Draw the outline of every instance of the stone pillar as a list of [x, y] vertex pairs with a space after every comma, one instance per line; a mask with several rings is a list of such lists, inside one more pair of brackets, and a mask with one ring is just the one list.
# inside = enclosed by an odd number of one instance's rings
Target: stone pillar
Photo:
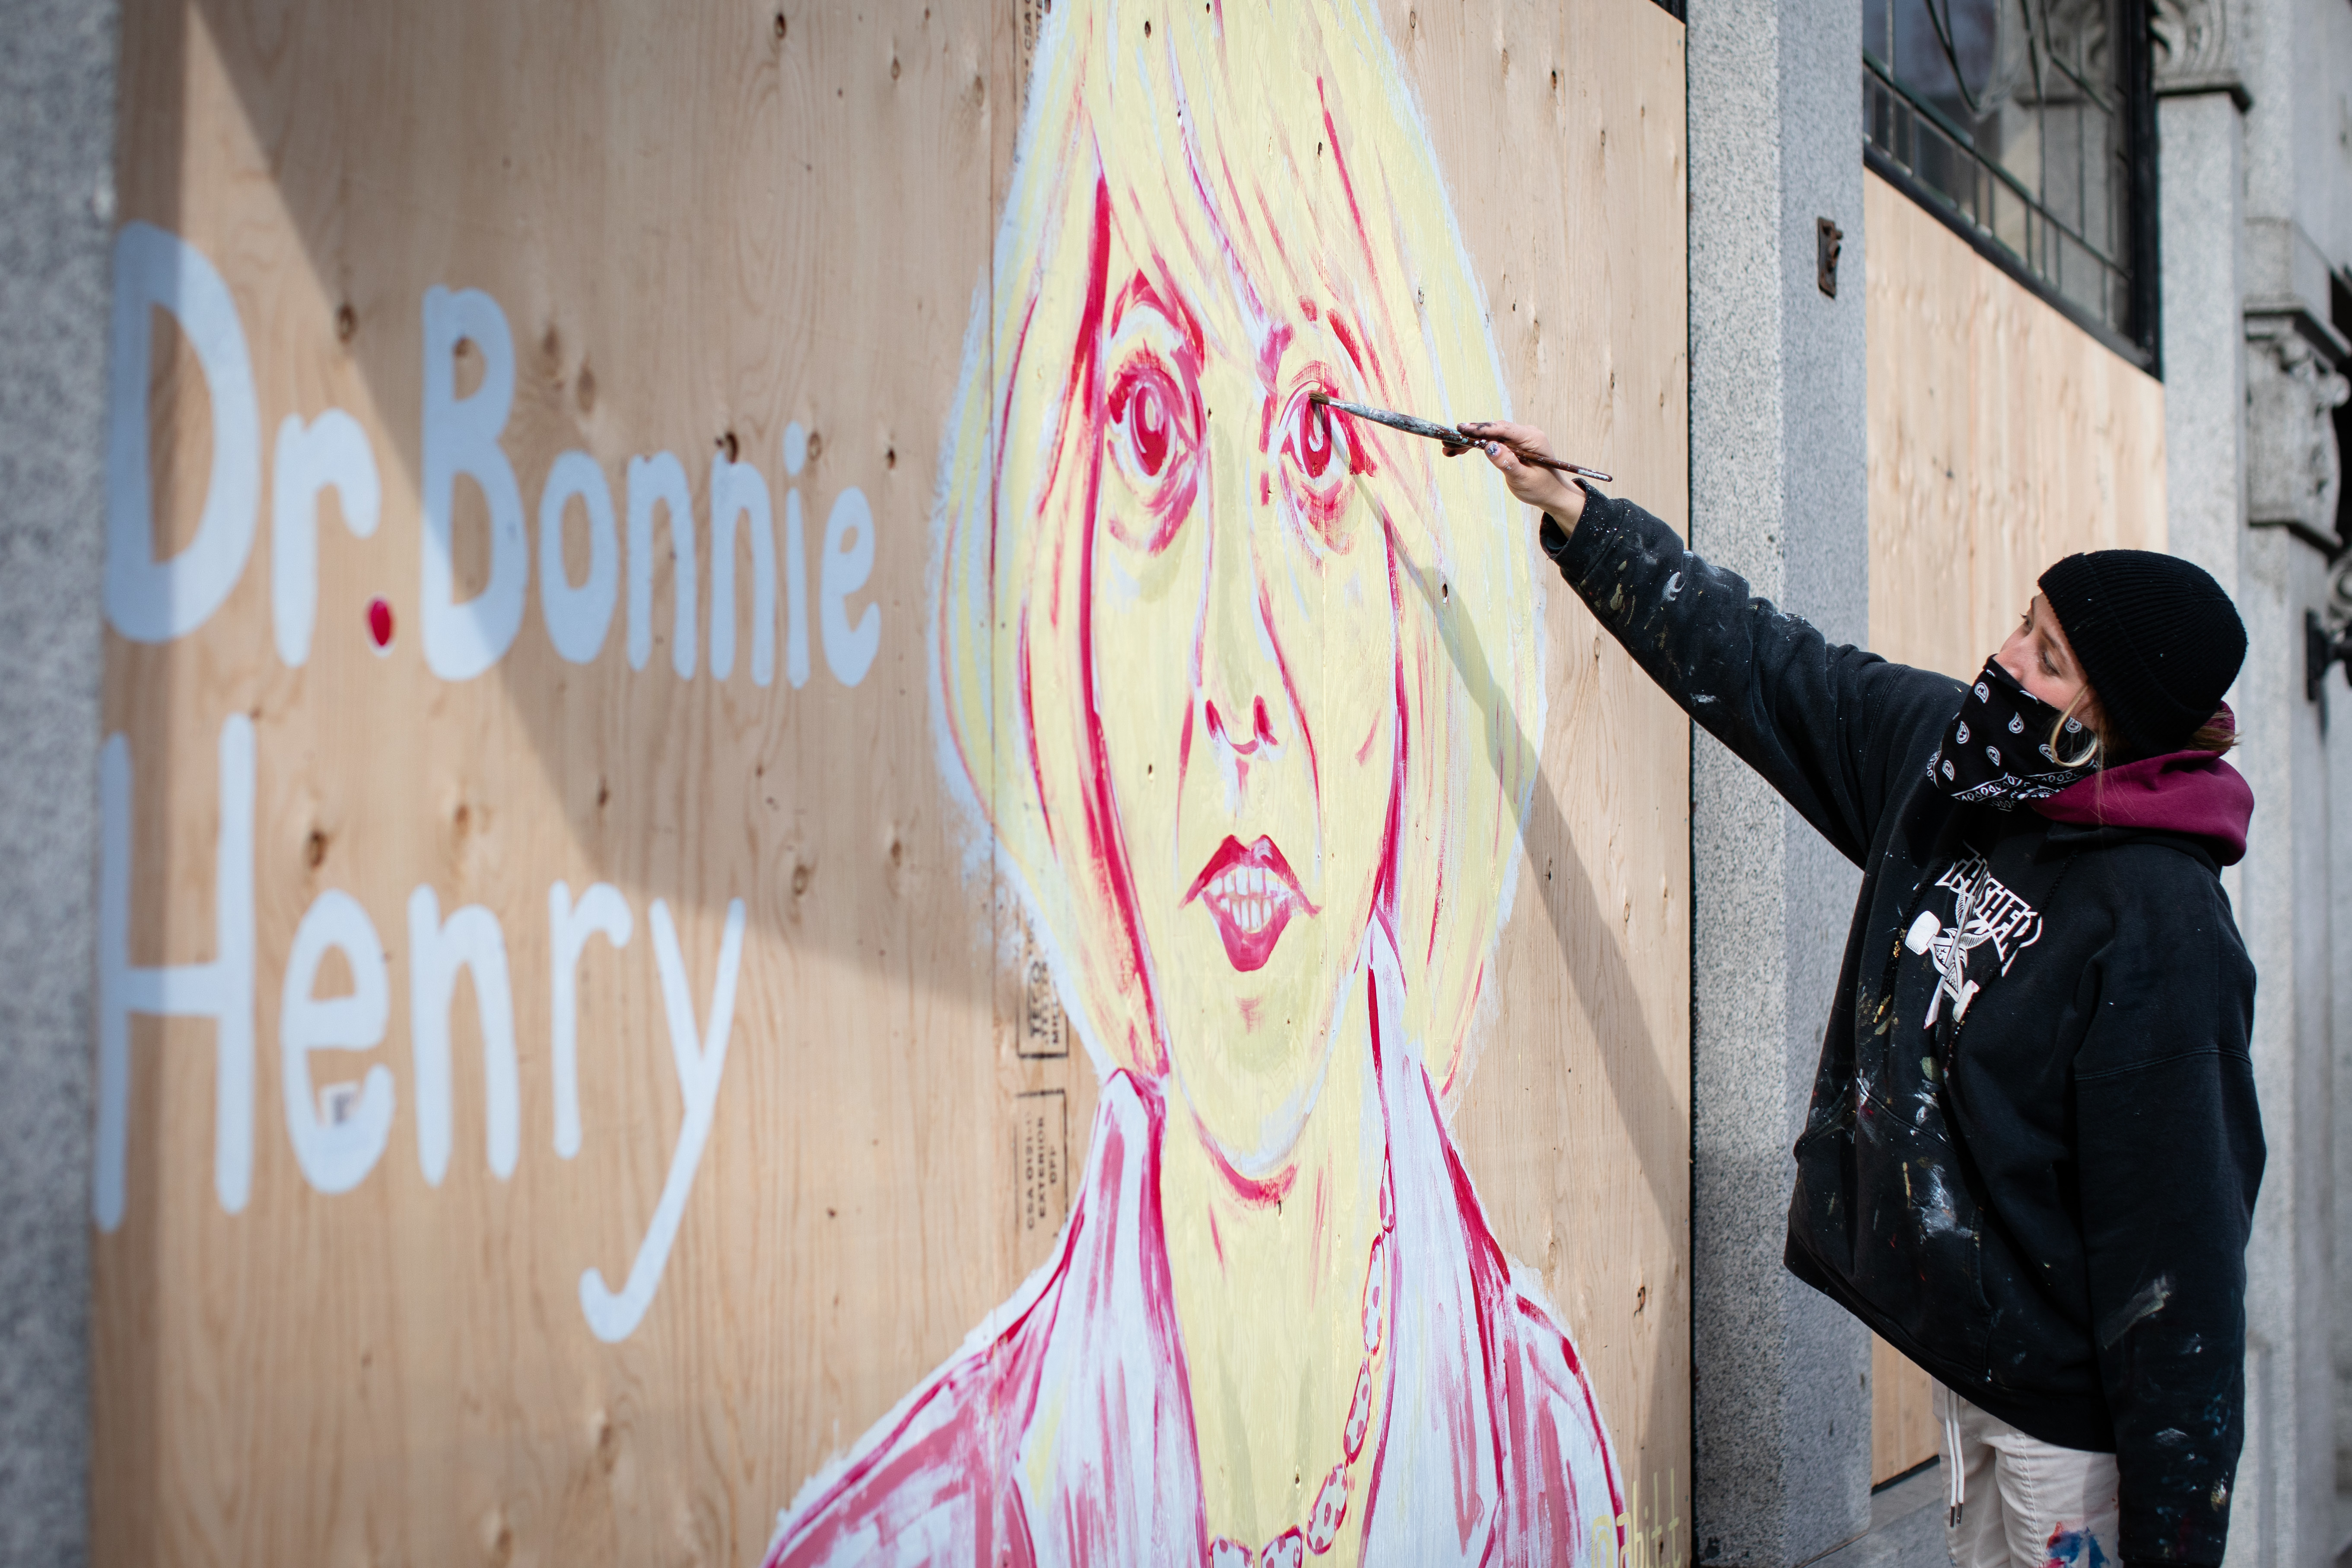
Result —
[[[2331, 859], [2331, 792], [2327, 713], [2305, 692], [2305, 617], [2326, 605], [2340, 462], [2329, 414], [2347, 395], [2315, 320], [2298, 310], [2251, 309], [2246, 312], [2249, 521], [2236, 595], [2250, 633], [2248, 665], [2234, 697], [2252, 738], [2238, 760], [2259, 802], [2237, 910], [2260, 976], [2253, 1050], [2270, 1158], [2248, 1258], [2249, 1416], [2231, 1563], [2327, 1563], [2335, 1555], [2336, 1434], [2334, 1215], [2336, 1189]], [[2340, 680], [2330, 679], [2337, 729], [2352, 723], [2352, 705]]]
[[68, 1565], [85, 1559], [87, 1538], [89, 1180], [100, 675], [104, 417], [117, 11], [110, 0], [0, 0], [0, 1562]]
[[2252, 1048], [2270, 1158], [2249, 1252], [2249, 1420], [2231, 1564], [2324, 1564], [2334, 1555], [2334, 1394], [2331, 1341], [2333, 1010], [2327, 855], [2330, 792], [2320, 709], [2305, 695], [2305, 618], [2327, 604], [2326, 552], [2334, 550], [2338, 461], [2329, 414], [2346, 393], [2336, 370], [2347, 346], [2329, 324], [2328, 263], [2306, 219], [2329, 200], [2324, 141], [2312, 111], [2335, 103], [2311, 72], [2317, 33], [2298, 0], [2248, 0], [2231, 16], [2244, 24], [2236, 58], [2252, 101], [2246, 116], [2245, 274], [2248, 518], [2236, 590], [2252, 646], [2235, 700], [2248, 722], [2239, 761], [2258, 799], [2237, 910], [2260, 977]]
[[[1794, 1138], [1800, 1132], [1860, 875], [1727, 752], [1701, 732], [1693, 744], [1695, 1545], [1698, 1561], [1790, 1568], [1860, 1534], [1869, 1526], [1869, 1336], [1851, 1315], [1786, 1274], [1781, 1263]], [[1693, 545], [1838, 641], [1866, 637], [1868, 571], [1859, 10], [1846, 0], [1693, 0], [1689, 7], [1691, 499]], [[1817, 286], [1817, 221], [1827, 217], [1843, 232], [1835, 299]]]
[[[2303, 613], [2324, 601], [2327, 579], [2320, 552], [2282, 527], [2246, 531], [2235, 597], [2250, 635], [2247, 662], [2231, 699], [2250, 738], [2234, 757], [2258, 801], [2234, 909], [2259, 976], [2252, 1052], [2269, 1157], [2248, 1254], [2248, 1418], [2227, 1563], [2234, 1568], [2317, 1568], [2332, 1556], [2333, 1443], [2330, 1279], [2332, 1070], [2327, 775], [2318, 710], [2304, 695]], [[2352, 722], [2352, 704], [2339, 704], [2338, 722]]]
[[2238, 101], [2227, 89], [2216, 87], [2162, 97], [2158, 104], [2161, 346], [2165, 376], [2165, 424], [2169, 549], [2210, 571], [2225, 589], [2236, 591], [2239, 547], [2245, 519], [2246, 376], [2241, 308], [2243, 128]]
[[[2335, 1306], [2331, 1349], [2334, 1375], [2333, 1487], [2339, 1500], [2352, 1493], [2352, 805], [2330, 801], [2330, 950], [2333, 1104], [2330, 1128], [2334, 1205], [2329, 1299]], [[2341, 670], [2330, 672], [2324, 691], [2334, 719], [2326, 730], [2326, 764], [2331, 781], [2352, 781], [2352, 687]], [[2348, 559], [2338, 563], [2333, 588], [2339, 615], [2347, 607]], [[2346, 1510], [2338, 1500], [2336, 1546], [2345, 1547]]]
[[[2164, 323], [2171, 548], [2208, 567], [2233, 595], [2249, 631], [2248, 660], [2231, 698], [2246, 740], [2232, 758], [2257, 796], [2246, 861], [2224, 879], [2259, 977], [2252, 1047], [2269, 1159], [2249, 1250], [2247, 1436], [2234, 1499], [2228, 1564], [2318, 1568], [2333, 1556], [2335, 1396], [2332, 1352], [2336, 933], [2331, 917], [2334, 848], [2323, 710], [2305, 694], [2304, 616], [2326, 606], [2341, 468], [2329, 414], [2347, 394], [2336, 368], [2347, 347], [2328, 321], [2328, 264], [2301, 218], [2313, 201], [2307, 69], [2324, 40], [2299, 14], [2300, 0], [2163, 0], [2158, 12]], [[2352, 725], [2352, 702], [2336, 679], [2337, 726]]]

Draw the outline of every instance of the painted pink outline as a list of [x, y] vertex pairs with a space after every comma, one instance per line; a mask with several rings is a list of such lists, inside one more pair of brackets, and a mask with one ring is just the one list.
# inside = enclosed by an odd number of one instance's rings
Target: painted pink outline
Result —
[[1113, 787], [1100, 715], [1099, 676], [1094, 647], [1093, 589], [1103, 449], [1099, 435], [1104, 418], [1097, 374], [1107, 294], [1111, 213], [1107, 175], [1097, 173], [1087, 301], [1079, 321], [1079, 344], [1073, 356], [1071, 374], [1087, 415], [1090, 439], [1083, 503], [1077, 595], [1080, 692], [1087, 766], [1082, 796], [1084, 822], [1094, 877], [1098, 881], [1125, 943], [1125, 971], [1141, 989], [1149, 1035], [1149, 1052], [1135, 1051], [1138, 1067], [1156, 1077], [1169, 1070], [1160, 1013]]
[[[1108, 399], [1102, 390], [1104, 330], [1102, 321], [1111, 213], [1106, 176], [1097, 174], [1088, 299], [1078, 343], [1073, 353], [1066, 398], [1057, 421], [1052, 465], [1037, 502], [1041, 510], [1056, 488], [1059, 469], [1074, 415], [1092, 435], [1086, 459], [1088, 464], [1077, 594], [1082, 691], [1092, 768], [1084, 800], [1096, 874], [1125, 927], [1134, 974], [1143, 988], [1146, 1015], [1152, 1020], [1153, 1046], [1159, 1047], [1159, 1010], [1145, 955], [1141, 927], [1101, 735], [1092, 633], [1093, 539], [1099, 517], [1103, 417]], [[1557, 1336], [1567, 1370], [1578, 1382], [1593, 1432], [1606, 1434], [1572, 1342], [1548, 1315], [1508, 1287], [1508, 1265], [1489, 1228], [1450, 1138], [1442, 1140], [1456, 1207], [1465, 1217], [1482, 1326], [1500, 1324], [1502, 1311], [1517, 1311], [1522, 1321]], [[1381, 852], [1381, 870], [1374, 893], [1372, 918], [1394, 937], [1401, 874], [1401, 813], [1409, 763], [1410, 733], [1402, 647], [1399, 647], [1392, 675], [1396, 728], [1390, 801]], [[1181, 1346], [1165, 1270], [1166, 1242], [1160, 1202], [1159, 1140], [1165, 1122], [1165, 1108], [1156, 1085], [1139, 1078], [1137, 1086], [1151, 1117], [1152, 1148], [1144, 1171], [1150, 1198], [1141, 1205], [1147, 1257], [1155, 1259], [1145, 1285], [1146, 1312], [1170, 1342]], [[1045, 805], [1044, 780], [1034, 722], [1028, 613], [1024, 606], [1020, 622], [1018, 654], [1030, 763], [1042, 813]], [[1360, 345], [1336, 305], [1328, 311], [1328, 323], [1364, 382], [1377, 388], [1386, 384], [1369, 338]], [[1260, 1202], [1281, 1202], [1297, 1176], [1294, 1166], [1262, 1183], [1242, 1176], [1224, 1163], [1213, 1140], [1202, 1141], [1238, 1193]], [[1196, 189], [1226, 257], [1243, 275], [1243, 289], [1253, 310], [1258, 305], [1230, 234], [1195, 165], [1192, 171]], [[1371, 246], [1327, 103], [1323, 120], [1368, 266], [1373, 261]], [[1289, 661], [1276, 642], [1276, 661], [1307, 742], [1318, 799], [1321, 792], [1313, 737], [1307, 731]], [[1388, 551], [1392, 610], [1402, 616], [1402, 595], [1394, 527], [1385, 510], [1374, 504]], [[990, 604], [993, 606], [996, 567], [996, 506], [1005, 457], [1001, 447], [995, 454], [998, 485], [992, 487], [988, 553]], [[1383, 1072], [1378, 989], [1368, 974], [1366, 982], [1373, 1020], [1372, 1043], [1375, 1073]], [[1488, 1333], [1479, 1337], [1479, 1368], [1489, 1387], [1498, 1387], [1495, 1346]], [[1084, 1224], [1080, 1214], [1066, 1230], [1057, 1251], [1055, 1268], [1066, 1268]], [[1373, 1508], [1386, 1447], [1387, 1426], [1360, 1508], [1368, 1517]], [[1432, 940], [1444, 899], [1446, 858], [1441, 837], [1437, 868], [1437, 895], [1432, 903]], [[1272, 456], [1274, 398], [1267, 398], [1261, 411], [1260, 454]], [[1016, 366], [1022, 356], [1038, 300], [1033, 293], [1016, 334], [1013, 357]], [[1048, 624], [1058, 626], [1064, 598], [1059, 567], [1053, 574], [1048, 607]], [[915, 1403], [889, 1436], [893, 1441], [942, 1391], [934, 1387]], [[1188, 769], [1196, 704], [1188, 704], [1180, 754], [1180, 773]], [[1623, 1511], [1614, 1465], [1603, 1466], [1611, 1491], [1612, 1519]], [[1267, 592], [1261, 575], [1257, 611], [1271, 637], [1273, 618]], [[1034, 1308], [1009, 1325], [997, 1342], [1003, 1345], [1030, 1326]], [[1269, 379], [1266, 363], [1277, 363], [1285, 342], [1276, 342], [1262, 356], [1261, 380]], [[1182, 308], [1182, 292], [1171, 282], [1170, 291], [1198, 344], [1197, 324]], [[863, 1476], [891, 1447], [887, 1439], [870, 1453], [855, 1475]], [[1182, 1431], [1192, 1431], [1188, 1384], [1178, 1379], [1182, 1401]], [[1034, 1385], [1019, 1414], [1024, 1426], [1035, 1416]], [[1369, 461], [1372, 441], [1349, 440], [1351, 463], [1359, 453]], [[1007, 1522], [1005, 1514], [983, 1509], [982, 1530]], [[1423, 1079], [1423, 1093], [1431, 1095], [1431, 1113], [1438, 1128], [1444, 1125], [1427, 1079]], [[925, 1443], [928, 1449], [936, 1440], [943, 1461], [950, 1446], [944, 1432]], [[1280, 255], [1280, 234], [1268, 219], [1267, 237]], [[1494, 1485], [1501, 1490], [1501, 1447], [1496, 1447]], [[1378, 735], [1376, 724], [1357, 754], [1360, 762]], [[1300, 300], [1302, 312], [1311, 321], [1317, 315], [1312, 300]], [[1473, 981], [1474, 997], [1486, 977], [1483, 963]], [[1057, 532], [1053, 547], [1057, 563], [1066, 542]], [[961, 733], [953, 738], [958, 752], [969, 758]], [[1015, 376], [1005, 377], [1008, 412]], [[1384, 1406], [1393, 1394], [1391, 1373], [1382, 1397]], [[1168, 263], [1155, 253], [1152, 259], [1165, 277]], [[1286, 341], [1290, 329], [1277, 326], [1273, 335]], [[1626, 1532], [1622, 1526], [1616, 1532], [1621, 1555]], [[1135, 291], [1135, 283], [1121, 297], [1121, 309]], [[1221, 1239], [1215, 1237], [1212, 1216], [1213, 1242], [1222, 1258]], [[1243, 235], [1255, 244], [1257, 238], [1244, 223]], [[1053, 823], [1046, 817], [1048, 843], [1053, 843]], [[1230, 167], [1223, 168], [1228, 188], [1233, 184]], [[1195, 638], [1195, 679], [1198, 685], [1198, 642]], [[848, 1486], [852, 1478], [845, 1475], [835, 1489]], [[1382, 1112], [1384, 1131], [1389, 1109], [1383, 1097]], [[1031, 1545], [1024, 1532], [1020, 1544], [1025, 1552]], [[1018, 1525], [1021, 1515], [1014, 1510], [1009, 1522]], [[1139, 1071], [1151, 1071], [1150, 1063], [1138, 1062]], [[1135, 282], [1150, 287], [1140, 271]], [[1167, 1070], [1162, 1050], [1158, 1072]], [[1236, 195], [1234, 211], [1244, 211]], [[1318, 1225], [1322, 1194], [1318, 1188]], [[1192, 392], [1197, 407], [1197, 379]]]

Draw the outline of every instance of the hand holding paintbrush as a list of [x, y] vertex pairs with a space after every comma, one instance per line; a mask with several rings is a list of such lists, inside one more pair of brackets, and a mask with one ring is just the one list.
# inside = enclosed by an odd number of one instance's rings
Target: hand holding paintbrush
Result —
[[1543, 512], [1572, 534], [1586, 503], [1586, 490], [1568, 476], [1607, 482], [1610, 476], [1550, 458], [1546, 434], [1537, 427], [1505, 422], [1465, 422], [1459, 428], [1484, 453], [1517, 500]]

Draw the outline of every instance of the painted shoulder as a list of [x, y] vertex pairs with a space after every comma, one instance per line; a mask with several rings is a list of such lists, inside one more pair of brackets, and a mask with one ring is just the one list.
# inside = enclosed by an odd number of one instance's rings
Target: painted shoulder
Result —
[[1444, 1148], [1467, 1247], [1471, 1289], [1485, 1353], [1486, 1402], [1500, 1486], [1489, 1561], [1499, 1563], [1592, 1563], [1602, 1541], [1611, 1543], [1609, 1561], [1619, 1561], [1624, 1545], [1619, 1519], [1627, 1512], [1618, 1469], [1600, 1406], [1569, 1330], [1533, 1270], [1510, 1259], [1496, 1237], [1458, 1152], [1447, 1139]]
[[804, 1568], [846, 1563], [910, 1563], [981, 1556], [999, 1460], [992, 1453], [987, 1419], [997, 1378], [986, 1356], [968, 1356], [948, 1365], [837, 1469], [820, 1480], [786, 1512], [766, 1559], [768, 1568]]
[[1490, 1326], [1497, 1353], [1494, 1414], [1505, 1454], [1507, 1484], [1496, 1538], [1500, 1561], [1528, 1563], [1600, 1561], [1604, 1542], [1609, 1562], [1620, 1560], [1624, 1544], [1622, 1524], [1629, 1510], [1599, 1405], [1570, 1335], [1545, 1297], [1532, 1270], [1514, 1263], [1508, 1286]]
[[1023, 1432], [1034, 1406], [1068, 1279], [1086, 1268], [1104, 1216], [1092, 1213], [1098, 1206], [1116, 1207], [1118, 1150], [1146, 1131], [1147, 1113], [1123, 1074], [1105, 1082], [1088, 1178], [1048, 1261], [1007, 1301], [974, 1329], [956, 1355], [925, 1380], [845, 1456], [810, 1479], [782, 1515], [765, 1560], [767, 1568], [809, 1568], [839, 1563], [912, 1563], [972, 1560], [1021, 1565], [1035, 1560], [1022, 1494], [1015, 1477]]

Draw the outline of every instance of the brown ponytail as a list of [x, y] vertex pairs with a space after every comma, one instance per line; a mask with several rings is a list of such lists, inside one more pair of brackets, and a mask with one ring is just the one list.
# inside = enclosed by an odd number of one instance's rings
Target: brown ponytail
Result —
[[2239, 737], [2232, 717], [2225, 707], [2216, 711], [2212, 717], [2194, 732], [2184, 748], [2209, 752], [2219, 754], [2227, 752], [2238, 743]]
[[[2233, 748], [2240, 740], [2231, 712], [2225, 707], [2219, 710], [2179, 748], [2222, 754]], [[2063, 765], [2078, 766], [2095, 760], [2105, 767], [2133, 760], [2101, 722], [2086, 721], [2084, 727], [2092, 732], [2093, 742], [2074, 758], [2059, 757]], [[2054, 752], [2063, 735], [2063, 718], [2052, 731], [2052, 745]], [[2065, 717], [2072, 717], [2082, 699], [2066, 710]]]

